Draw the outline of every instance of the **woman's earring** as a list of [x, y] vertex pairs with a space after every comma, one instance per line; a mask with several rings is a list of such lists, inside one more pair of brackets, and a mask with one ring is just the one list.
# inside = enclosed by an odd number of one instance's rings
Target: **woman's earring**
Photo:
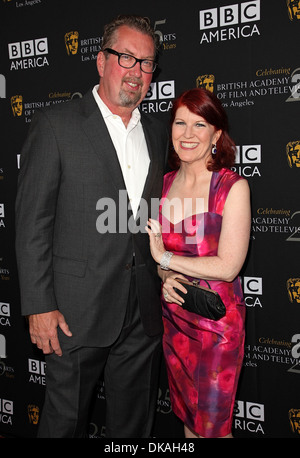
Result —
[[212, 145], [212, 154], [215, 155], [216, 155], [217, 151], [216, 145]]

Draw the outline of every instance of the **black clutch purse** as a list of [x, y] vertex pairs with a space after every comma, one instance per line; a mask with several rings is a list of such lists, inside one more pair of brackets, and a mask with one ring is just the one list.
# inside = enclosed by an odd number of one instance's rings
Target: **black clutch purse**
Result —
[[203, 317], [216, 321], [220, 319], [225, 316], [226, 312], [226, 308], [219, 294], [215, 291], [211, 289], [209, 283], [205, 280], [209, 287], [204, 287], [199, 285], [197, 281], [189, 282], [188, 280], [184, 280], [180, 278], [175, 279], [182, 284], [187, 290], [187, 294], [185, 294], [176, 288], [174, 289], [180, 296], [184, 298], [185, 302], [180, 306], [184, 309], [190, 312], [201, 315]]

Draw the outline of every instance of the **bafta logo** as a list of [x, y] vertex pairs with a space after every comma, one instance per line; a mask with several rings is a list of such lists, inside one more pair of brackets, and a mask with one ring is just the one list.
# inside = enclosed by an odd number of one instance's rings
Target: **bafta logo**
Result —
[[79, 33], [76, 31], [72, 31], [67, 33], [66, 33], [64, 39], [65, 37], [65, 44], [68, 55], [76, 55], [78, 50], [78, 43]]
[[291, 169], [292, 168], [294, 167], [299, 168], [300, 166], [300, 141], [290, 141], [286, 146], [286, 151], [288, 163]]
[[286, 284], [288, 292], [289, 299], [291, 303], [295, 302], [300, 304], [300, 278], [291, 278], [289, 279], [288, 279]]
[[300, 435], [300, 409], [290, 409], [289, 412], [289, 419], [291, 428], [294, 434], [295, 433], [296, 433]]
[[288, 12], [289, 19], [292, 21], [295, 20], [300, 20], [300, 0], [286, 0]]
[[214, 91], [214, 83], [215, 79], [214, 75], [210, 75], [206, 74], [207, 75], [202, 75], [197, 77], [196, 82], [196, 87], [202, 87], [212, 92]]
[[11, 97], [11, 105], [14, 117], [15, 116], [20, 116], [22, 115], [23, 105], [23, 97], [20, 95], [16, 95]]
[[36, 425], [38, 424], [39, 418], [39, 407], [35, 405], [31, 404], [29, 405], [28, 406], [28, 411], [29, 423]]

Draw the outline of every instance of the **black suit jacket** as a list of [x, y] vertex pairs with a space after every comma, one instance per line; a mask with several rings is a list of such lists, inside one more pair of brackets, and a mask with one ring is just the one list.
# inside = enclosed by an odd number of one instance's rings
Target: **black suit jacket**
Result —
[[[148, 233], [124, 230], [124, 217], [120, 222], [119, 213], [125, 214], [133, 222], [133, 216], [127, 201], [124, 206], [124, 194], [125, 186], [121, 170], [115, 150], [102, 116], [91, 92], [82, 97], [35, 113], [29, 134], [21, 153], [21, 164], [16, 205], [16, 249], [21, 295], [22, 313], [26, 315], [45, 312], [58, 309], [62, 312], [73, 334], [72, 338], [77, 344], [93, 346], [106, 346], [111, 344], [119, 334], [125, 314], [130, 283], [133, 254], [135, 258], [138, 298], [145, 332], [149, 335], [156, 335], [162, 332], [160, 296], [160, 281], [157, 275], [157, 267], [150, 254]], [[158, 120], [142, 114], [142, 123], [150, 157], [149, 171], [142, 197], [151, 209], [151, 199], [161, 198], [163, 175], [167, 152], [167, 131]], [[98, 217], [106, 211], [111, 218], [115, 202], [116, 232], [100, 233], [97, 227]], [[97, 209], [97, 201], [111, 203], [110, 208]], [[120, 189], [123, 194], [119, 208]], [[122, 222], [122, 231], [118, 230]]]

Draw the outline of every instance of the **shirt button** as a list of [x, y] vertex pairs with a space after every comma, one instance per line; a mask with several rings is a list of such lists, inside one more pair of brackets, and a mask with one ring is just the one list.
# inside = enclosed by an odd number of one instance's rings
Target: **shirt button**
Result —
[[126, 264], [125, 267], [126, 270], [130, 270], [131, 268], [131, 264]]

